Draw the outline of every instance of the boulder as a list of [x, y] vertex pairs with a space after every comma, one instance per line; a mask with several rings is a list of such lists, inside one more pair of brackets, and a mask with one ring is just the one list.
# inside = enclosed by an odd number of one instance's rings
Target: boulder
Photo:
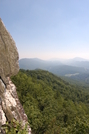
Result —
[[[26, 115], [22, 106], [20, 102], [17, 94], [15, 85], [14, 85], [10, 79], [10, 77], [17, 74], [19, 70], [19, 65], [18, 63], [19, 55], [14, 41], [10, 34], [5, 27], [1, 19], [0, 20], [0, 134], [4, 134], [5, 132], [2, 128], [2, 126], [6, 124], [6, 121], [11, 122], [13, 119], [17, 121], [22, 122], [22, 126], [24, 127], [26, 123], [28, 123], [27, 115]], [[28, 134], [31, 134], [31, 129], [28, 124]]]
[[15, 43], [13, 39], [5, 27], [1, 19], [0, 20], [0, 75], [5, 84], [9, 84], [8, 83], [7, 77], [9, 76], [9, 77], [14, 75], [18, 73], [19, 69], [18, 61], [19, 57], [19, 56]]

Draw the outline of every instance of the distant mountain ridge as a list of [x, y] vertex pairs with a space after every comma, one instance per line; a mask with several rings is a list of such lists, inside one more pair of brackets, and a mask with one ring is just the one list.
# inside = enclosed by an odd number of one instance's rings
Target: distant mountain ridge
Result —
[[20, 68], [23, 69], [30, 69], [28, 70], [40, 69], [47, 70], [59, 75], [63, 75], [71, 73], [83, 73], [87, 72], [85, 73], [89, 72], [89, 61], [76, 61], [76, 58], [72, 60], [70, 61], [72, 62], [67, 62], [67, 61], [63, 63], [64, 62], [58, 61], [53, 61], [43, 60], [36, 58], [23, 58], [25, 59], [20, 59], [19, 62]]
[[88, 61], [88, 60], [80, 57], [76, 57], [71, 60], [78, 61]]
[[63, 65], [61, 64], [63, 63], [59, 62], [54, 61], [56, 62], [51, 61], [43, 60], [36, 58], [23, 58], [25, 59], [20, 59], [19, 61], [19, 65], [21, 69], [30, 69], [28, 70], [41, 69], [48, 70], [49, 68], [55, 65]]
[[84, 59], [80, 58], [76, 58], [64, 61], [55, 60], [53, 61], [52, 59], [52, 61], [37, 59], [39, 58], [23, 58], [25, 59], [20, 59], [19, 61], [19, 65], [21, 69], [30, 70], [40, 70], [38, 69], [46, 70], [52, 73], [57, 75], [58, 76], [63, 76], [63, 78], [68, 80], [70, 83], [71, 79], [72, 81], [76, 81], [77, 82], [78, 80], [78, 83], [83, 83], [88, 84], [89, 82], [89, 61], [87, 61]]

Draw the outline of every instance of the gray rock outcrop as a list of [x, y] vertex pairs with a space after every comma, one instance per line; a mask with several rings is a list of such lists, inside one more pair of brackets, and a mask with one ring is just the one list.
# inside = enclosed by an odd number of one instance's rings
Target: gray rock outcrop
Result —
[[[28, 122], [27, 115], [26, 115], [22, 106], [18, 98], [15, 85], [11, 82], [10, 77], [17, 74], [19, 70], [18, 60], [19, 58], [18, 52], [14, 41], [10, 34], [9, 33], [6, 29], [1, 19], [0, 20], [0, 134], [4, 134], [3, 130], [1, 129], [2, 125], [5, 125], [6, 123], [6, 121], [12, 121], [14, 119], [22, 122], [24, 127], [27, 122]], [[31, 130], [29, 126], [28, 127], [28, 134], [31, 134]]]
[[8, 31], [6, 29], [1, 19], [0, 20], [0, 75], [4, 82], [7, 83], [8, 83], [7, 76], [9, 76], [9, 77], [13, 75], [17, 74], [17, 73], [19, 70], [18, 61], [19, 57], [17, 49], [15, 45], [15, 43]]

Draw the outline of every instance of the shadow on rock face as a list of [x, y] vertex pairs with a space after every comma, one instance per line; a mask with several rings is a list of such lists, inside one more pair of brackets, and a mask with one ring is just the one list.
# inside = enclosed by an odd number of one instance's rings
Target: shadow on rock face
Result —
[[14, 75], [18, 73], [19, 69], [18, 61], [19, 57], [17, 49], [15, 43], [13, 39], [9, 33], [6, 29], [1, 19], [0, 20], [0, 75], [5, 84], [9, 84], [8, 83], [7, 77], [9, 76], [9, 77]]

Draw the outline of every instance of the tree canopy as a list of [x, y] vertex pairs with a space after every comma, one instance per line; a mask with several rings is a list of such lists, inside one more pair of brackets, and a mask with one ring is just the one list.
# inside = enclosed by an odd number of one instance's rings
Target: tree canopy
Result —
[[35, 70], [31, 71], [27, 70], [20, 70], [18, 74], [12, 78], [13, 83], [16, 85], [19, 98], [21, 102], [28, 117], [28, 120], [32, 129], [33, 133], [34, 134], [82, 134], [89, 134], [89, 92], [83, 89], [85, 88], [74, 85], [71, 85], [67, 82], [47, 71], [39, 70]]

